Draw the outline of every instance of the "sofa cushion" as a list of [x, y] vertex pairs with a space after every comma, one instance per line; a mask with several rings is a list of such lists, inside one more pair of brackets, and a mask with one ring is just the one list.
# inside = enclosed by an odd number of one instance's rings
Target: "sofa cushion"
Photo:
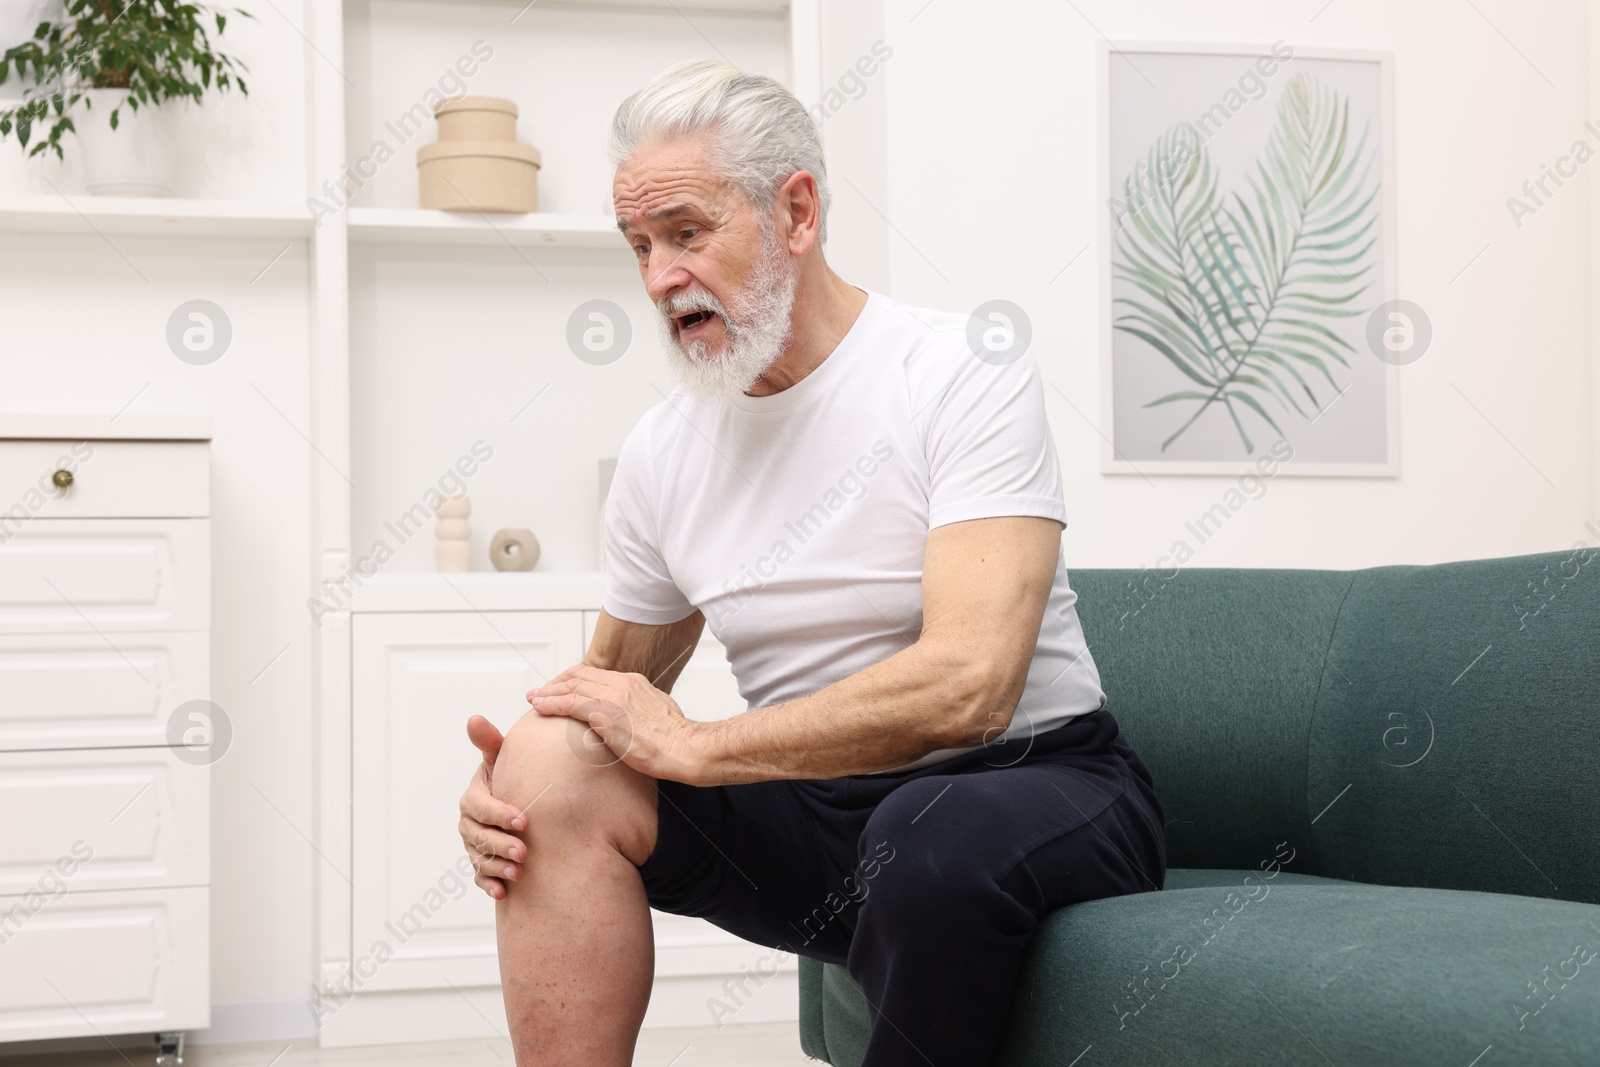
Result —
[[1582, 548], [1512, 557], [1354, 570], [1209, 568], [1073, 570], [1077, 609], [1113, 713], [1151, 772], [1167, 817], [1168, 864], [1173, 867], [1248, 867], [1281, 840], [1299, 849], [1298, 870], [1361, 882], [1538, 895], [1600, 905], [1600, 795], [1592, 771], [1600, 757], [1600, 551]]
[[1265, 879], [1269, 888], [1289, 884], [1312, 885], [1346, 885], [1354, 883], [1343, 880], [1305, 874], [1279, 869], [1269, 879], [1263, 871], [1205, 869], [1195, 868], [1169, 868], [1166, 874], [1163, 891], [1216, 887], [1238, 888], [1250, 887], [1254, 893], [1254, 883], [1245, 883], [1244, 878], [1249, 875], [1257, 880]]
[[1600, 761], [1600, 559], [1578, 551], [1420, 566], [1387, 566], [1355, 572], [1328, 650], [1328, 665], [1308, 740], [1308, 805], [1317, 819], [1306, 852], [1308, 866], [1321, 873], [1366, 882], [1534, 895], [1600, 904], [1600, 791], [1594, 776]]
[[1082, 569], [1071, 572], [1080, 619], [1112, 711], [1127, 738], [1150, 769], [1165, 812], [1168, 867], [1227, 868], [1252, 866], [1279, 841], [1292, 841], [1310, 870], [1311, 816], [1307, 811], [1307, 745], [1327, 647], [1353, 575], [1333, 570], [1192, 568], [1177, 572]]
[[[1358, 1064], [1364, 1067], [1434, 1063], [1470, 1064], [1492, 1047], [1485, 1064], [1589, 1066], [1600, 1063], [1600, 907], [1565, 901], [1479, 892], [1369, 885], [1281, 872], [1267, 880], [1259, 870], [1174, 871], [1161, 891], [1090, 901], [1052, 912], [1041, 923], [1021, 976], [1007, 1044], [995, 1067], [1101, 1067], [1114, 1064], [1209, 1065]], [[866, 1001], [844, 968], [803, 959], [801, 982], [814, 1002], [801, 1034], [807, 1052], [839, 1067], [859, 1067], [868, 1031]]]

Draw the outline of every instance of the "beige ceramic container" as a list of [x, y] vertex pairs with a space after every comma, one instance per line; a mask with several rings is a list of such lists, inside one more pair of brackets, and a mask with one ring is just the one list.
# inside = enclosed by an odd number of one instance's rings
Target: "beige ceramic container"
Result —
[[441, 101], [434, 107], [438, 128], [438, 140], [442, 142], [463, 141], [492, 141], [515, 142], [518, 108], [513, 100], [484, 96], [465, 96]]
[[520, 213], [538, 211], [537, 177], [542, 156], [534, 147], [507, 141], [443, 141], [438, 143], [420, 146], [417, 153], [420, 206], [425, 209]]

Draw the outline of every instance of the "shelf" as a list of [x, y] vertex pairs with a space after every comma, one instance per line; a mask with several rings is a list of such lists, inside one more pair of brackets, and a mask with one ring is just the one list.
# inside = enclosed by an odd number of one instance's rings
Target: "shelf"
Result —
[[212, 437], [212, 417], [207, 414], [127, 414], [104, 412], [0, 412], [0, 439], [36, 439], [93, 440], [126, 439], [207, 440]]
[[[636, 10], [728, 14], [749, 14], [781, 18], [789, 13], [790, 0], [540, 0], [538, 7], [542, 9], [577, 9]], [[490, 0], [494, 2], [522, 6], [528, 0]], [[458, 3], [481, 2], [485, 0], [451, 0]]]
[[378, 574], [360, 581], [348, 607], [352, 612], [578, 610], [596, 610], [600, 607], [606, 576], [604, 571], [546, 572], [514, 572], [476, 571], [460, 573], [419, 572]]
[[138, 235], [222, 238], [306, 238], [314, 229], [309, 210], [299, 205], [200, 199], [107, 197], [57, 194], [0, 194], [0, 233]]
[[484, 215], [421, 209], [352, 208], [349, 219], [350, 243], [488, 246], [509, 244], [518, 247], [543, 247], [604, 249], [627, 255], [629, 248], [619, 233], [614, 219], [600, 214], [589, 215], [546, 213], [510, 214], [489, 213]]

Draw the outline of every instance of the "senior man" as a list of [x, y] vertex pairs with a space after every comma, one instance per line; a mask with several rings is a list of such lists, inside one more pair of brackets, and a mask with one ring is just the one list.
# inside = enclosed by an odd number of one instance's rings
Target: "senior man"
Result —
[[[653, 943], [649, 908], [703, 918], [752, 942], [847, 966], [872, 1006], [866, 1065], [987, 1065], [1000, 1045], [1025, 951], [1041, 913], [1073, 902], [1161, 888], [1165, 871], [1163, 816], [1149, 773], [1113, 720], [1080, 626], [1062, 555], [1063, 493], [1036, 363], [969, 346], [967, 317], [918, 308], [848, 284], [823, 256], [829, 195], [818, 131], [802, 105], [776, 81], [705, 60], [671, 68], [619, 106], [611, 129], [616, 217], [662, 320], [664, 348], [680, 387], [643, 415], [621, 448], [605, 520], [608, 573], [602, 612], [585, 659], [527, 695], [532, 709], [503, 737], [481, 716], [468, 723], [484, 761], [461, 801], [461, 832], [496, 910], [503, 991], [518, 1064], [629, 1065], [652, 985]], [[749, 710], [723, 721], [694, 721], [667, 695], [707, 622], [726, 650]]]

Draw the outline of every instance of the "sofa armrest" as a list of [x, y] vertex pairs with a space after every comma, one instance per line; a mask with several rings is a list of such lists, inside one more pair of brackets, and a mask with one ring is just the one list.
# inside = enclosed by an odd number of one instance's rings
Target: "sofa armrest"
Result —
[[823, 964], [819, 961], [801, 956], [798, 961], [799, 1013], [800, 1042], [803, 1052], [814, 1059], [828, 1063], [823, 1022]]

